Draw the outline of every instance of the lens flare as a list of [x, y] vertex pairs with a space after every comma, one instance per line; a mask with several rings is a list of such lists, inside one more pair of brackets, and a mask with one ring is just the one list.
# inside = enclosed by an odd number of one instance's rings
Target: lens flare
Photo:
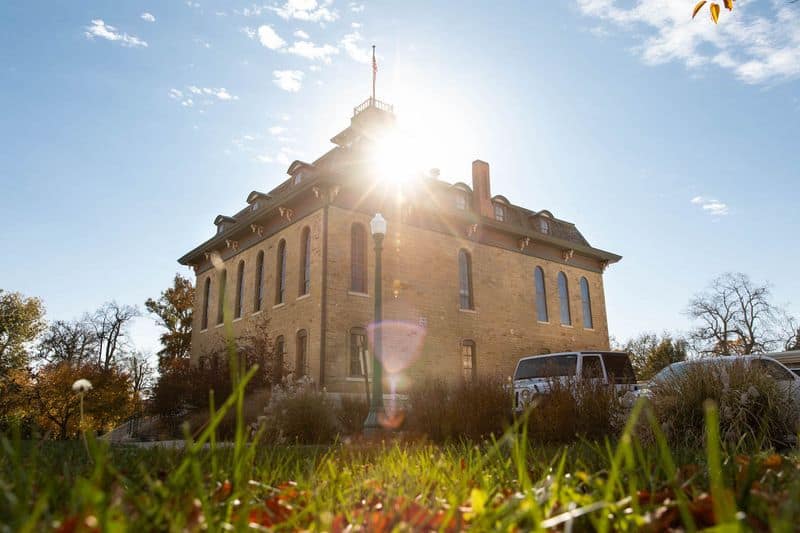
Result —
[[374, 346], [375, 331], [380, 331], [382, 338], [381, 362], [387, 375], [398, 374], [407, 369], [420, 357], [426, 333], [426, 328], [410, 322], [398, 321], [384, 321], [379, 324], [372, 323], [367, 328], [370, 344]]

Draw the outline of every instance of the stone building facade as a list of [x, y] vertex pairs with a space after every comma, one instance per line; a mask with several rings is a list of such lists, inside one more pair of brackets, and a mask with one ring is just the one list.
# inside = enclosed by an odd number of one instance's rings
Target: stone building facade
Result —
[[[354, 110], [350, 126], [331, 140], [337, 146], [312, 163], [296, 161], [288, 168], [289, 178], [268, 193], [251, 192], [245, 208], [232, 216], [217, 216], [217, 234], [178, 260], [196, 271], [196, 296], [192, 345], [193, 359], [199, 358], [230, 324], [233, 336], [239, 335], [260, 316], [268, 317], [270, 334], [283, 355], [284, 371], [307, 375], [330, 391], [363, 392], [365, 369], [369, 374], [372, 327], [382, 328], [386, 385], [401, 391], [416, 380], [437, 376], [453, 381], [485, 375], [508, 376], [521, 356], [566, 350], [609, 349], [603, 270], [621, 257], [591, 246], [573, 224], [554, 217], [549, 211], [530, 211], [491, 193], [489, 165], [481, 160], [473, 162], [471, 183], [446, 184], [435, 175], [405, 176], [402, 182], [380, 179], [375, 150], [395, 124], [392, 108], [371, 98]], [[383, 249], [383, 322], [374, 327], [374, 244], [369, 222], [377, 211], [389, 221]]]

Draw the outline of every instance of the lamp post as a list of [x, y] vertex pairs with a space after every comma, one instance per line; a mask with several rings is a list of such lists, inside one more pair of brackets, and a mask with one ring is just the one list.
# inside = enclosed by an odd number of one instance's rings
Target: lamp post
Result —
[[378, 212], [370, 222], [371, 232], [375, 242], [375, 275], [374, 294], [375, 302], [373, 336], [374, 342], [372, 360], [373, 364], [372, 387], [369, 412], [364, 422], [365, 433], [375, 432], [381, 429], [379, 418], [384, 415], [382, 380], [382, 286], [381, 280], [382, 274], [382, 245], [387, 229], [387, 222]]

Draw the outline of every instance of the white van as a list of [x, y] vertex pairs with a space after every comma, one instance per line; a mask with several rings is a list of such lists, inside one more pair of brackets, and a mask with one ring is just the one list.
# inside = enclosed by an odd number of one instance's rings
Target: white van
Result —
[[520, 359], [516, 366], [513, 379], [515, 412], [522, 411], [538, 395], [547, 393], [552, 380], [572, 378], [602, 380], [603, 383], [612, 384], [622, 393], [636, 388], [636, 377], [628, 354], [624, 352], [596, 351], [580, 351], [530, 356]]

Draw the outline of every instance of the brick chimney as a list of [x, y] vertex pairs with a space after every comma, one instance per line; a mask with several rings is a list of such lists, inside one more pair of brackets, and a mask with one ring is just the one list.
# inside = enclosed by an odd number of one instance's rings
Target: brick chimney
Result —
[[491, 200], [490, 177], [489, 164], [480, 160], [475, 160], [472, 164], [473, 202], [473, 210], [483, 216], [489, 217], [493, 217], [493, 208]]

